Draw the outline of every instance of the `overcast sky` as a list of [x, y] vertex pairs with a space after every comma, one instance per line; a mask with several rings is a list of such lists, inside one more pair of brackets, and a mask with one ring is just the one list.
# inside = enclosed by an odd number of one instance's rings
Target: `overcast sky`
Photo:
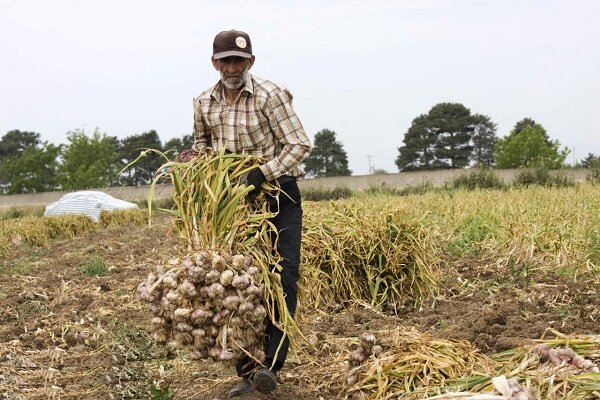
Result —
[[449, 1], [250, 1], [162, 1], [0, 0], [0, 136], [13, 129], [40, 132], [42, 139], [56, 144], [65, 143], [67, 131], [84, 128], [90, 134], [97, 126], [101, 131], [120, 138], [155, 129], [163, 142], [192, 132], [192, 98], [218, 81], [218, 74], [211, 66], [212, 39], [217, 32], [234, 28], [250, 33], [256, 60], [251, 73], [286, 86], [293, 93], [295, 108], [311, 140], [323, 127], [335, 131], [348, 155], [350, 168], [355, 176], [369, 173], [369, 155], [375, 168], [396, 172], [395, 160], [404, 135], [412, 120], [439, 102], [460, 102], [473, 112], [488, 115], [498, 126], [498, 136], [503, 137], [522, 117], [531, 117], [545, 127], [551, 137], [573, 151], [567, 161], [580, 160], [590, 152], [600, 154], [600, 0], [540, 1], [513, 0]]

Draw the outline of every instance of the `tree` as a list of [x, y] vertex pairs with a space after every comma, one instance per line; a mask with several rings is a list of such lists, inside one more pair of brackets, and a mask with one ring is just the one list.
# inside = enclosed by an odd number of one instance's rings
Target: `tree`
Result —
[[526, 117], [516, 123], [514, 128], [510, 133], [510, 135], [516, 135], [523, 131], [526, 127], [533, 127], [539, 129], [543, 134], [544, 139], [547, 145], [551, 145], [552, 143], [545, 129], [542, 125], [538, 123], [534, 120], [528, 117]]
[[0, 176], [4, 177], [0, 183], [5, 193], [10, 194], [42, 192], [56, 190], [58, 187], [58, 163], [57, 159], [61, 148], [52, 144], [45, 143], [41, 146], [35, 146], [31, 145], [22, 150], [20, 156], [14, 156], [9, 158], [10, 162], [4, 162], [0, 164]]
[[186, 149], [191, 149], [194, 142], [194, 138], [191, 134], [183, 135], [183, 138], [173, 138], [166, 142], [163, 147], [165, 152], [169, 152], [170, 150], [169, 156], [171, 159], [175, 159], [177, 155]]
[[39, 133], [16, 130], [12, 130], [5, 134], [0, 141], [0, 160], [5, 159], [12, 156], [16, 156], [22, 153], [27, 148], [33, 146], [38, 146], [42, 144], [41, 137]]
[[57, 175], [59, 147], [41, 141], [40, 133], [13, 130], [6, 133], [0, 141], [0, 193], [6, 193], [10, 194], [40, 192], [53, 190], [57, 188]]
[[403, 141], [405, 145], [398, 148], [399, 154], [395, 162], [399, 169], [406, 171], [424, 169], [433, 169], [433, 161], [435, 160], [434, 147], [436, 139], [435, 133], [429, 126], [428, 116], [423, 114], [413, 119], [411, 126], [406, 133]]
[[305, 161], [305, 169], [308, 175], [318, 177], [345, 176], [352, 175], [348, 167], [347, 155], [343, 148], [341, 142], [337, 141], [335, 132], [324, 128], [315, 135], [314, 145], [310, 155]]
[[589, 168], [600, 167], [600, 156], [596, 156], [592, 153], [588, 153], [588, 154], [584, 160], [583, 158], [581, 165], [585, 168]]
[[429, 113], [421, 115], [414, 119], [403, 140], [404, 145], [399, 148], [399, 155], [396, 160], [396, 164], [400, 170], [428, 170], [444, 168], [461, 168], [469, 165], [475, 156], [473, 136], [477, 127], [479, 129], [478, 144], [483, 159], [491, 129], [496, 127], [487, 116], [479, 115], [472, 116], [470, 110], [459, 103], [439, 103], [430, 109]]
[[450, 168], [461, 168], [467, 166], [469, 163], [472, 150], [471, 139], [473, 132], [473, 126], [471, 114], [469, 109], [459, 103], [440, 103], [432, 108], [429, 113], [429, 117], [432, 128], [436, 134], [437, 138], [434, 148], [436, 157], [440, 162], [442, 166], [447, 166]]
[[560, 144], [557, 140], [547, 143], [544, 136], [544, 131], [538, 127], [527, 126], [521, 130], [518, 134], [510, 134], [506, 137], [499, 140], [495, 148], [494, 156], [498, 167], [503, 168], [540, 167], [555, 169], [562, 167], [566, 158], [569, 153], [569, 149], [560, 150]]
[[475, 114], [473, 117], [473, 133], [472, 137], [473, 147], [472, 159], [477, 166], [494, 166], [494, 148], [498, 140], [496, 133], [496, 124], [487, 116], [479, 114]]
[[84, 129], [67, 132], [68, 143], [61, 152], [62, 164], [59, 169], [59, 180], [63, 188], [67, 190], [74, 190], [107, 186], [113, 182], [120, 168], [118, 154], [117, 139], [100, 133], [97, 128], [91, 137], [86, 136]]
[[[119, 147], [119, 157], [124, 166], [137, 159], [144, 149], [154, 149], [163, 151], [160, 139], [155, 129], [141, 134], [130, 135], [121, 141]], [[148, 152], [146, 156], [140, 159], [133, 165], [123, 172], [120, 178], [120, 182], [126, 185], [135, 186], [150, 183], [155, 173], [162, 164], [164, 159], [154, 152]]]

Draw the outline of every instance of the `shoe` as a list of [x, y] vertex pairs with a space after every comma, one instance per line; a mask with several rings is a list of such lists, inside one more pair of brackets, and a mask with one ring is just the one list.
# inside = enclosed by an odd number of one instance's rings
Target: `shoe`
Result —
[[271, 392], [275, 389], [277, 385], [276, 374], [269, 369], [265, 368], [261, 368], [254, 376], [254, 388], [259, 392], [263, 394], [267, 394]]
[[228, 399], [250, 393], [254, 391], [254, 388], [251, 382], [247, 379], [244, 378], [240, 380], [236, 384], [229, 392], [227, 397]]

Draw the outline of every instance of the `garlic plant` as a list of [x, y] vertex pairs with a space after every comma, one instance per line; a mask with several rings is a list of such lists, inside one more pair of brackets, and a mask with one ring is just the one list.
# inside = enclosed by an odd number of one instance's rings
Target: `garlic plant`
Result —
[[293, 350], [299, 330], [287, 309], [278, 273], [279, 257], [273, 250], [277, 239], [277, 232], [269, 220], [277, 214], [268, 208], [267, 195], [277, 200], [280, 190], [277, 184], [264, 183], [261, 196], [253, 203], [247, 202], [247, 194], [255, 187], [243, 185], [243, 176], [263, 161], [250, 156], [207, 150], [188, 162], [167, 161], [159, 170], [151, 186], [148, 210], [152, 211], [152, 198], [157, 184], [167, 179], [172, 183], [175, 210], [167, 210], [174, 218], [175, 228], [187, 245], [188, 253], [171, 261], [169, 270], [159, 266], [138, 288], [140, 299], [148, 303], [153, 316], [152, 321], [156, 342], [163, 343], [173, 340], [192, 349], [191, 357], [196, 359], [209, 358], [224, 361], [231, 360], [245, 353], [262, 362], [265, 353], [261, 350], [266, 319], [270, 319], [285, 333]]

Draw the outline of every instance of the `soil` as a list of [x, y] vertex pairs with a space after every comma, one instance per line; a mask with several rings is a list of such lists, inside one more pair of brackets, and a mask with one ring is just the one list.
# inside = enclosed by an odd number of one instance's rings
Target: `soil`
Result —
[[[33, 248], [21, 245], [2, 258], [0, 265], [0, 392], [4, 399], [126, 399], [149, 398], [151, 387], [172, 388], [174, 397], [166, 391], [154, 393], [152, 399], [224, 399], [235, 382], [232, 366], [207, 362], [192, 362], [179, 350], [155, 346], [149, 332], [150, 314], [136, 296], [136, 287], [155, 266], [159, 260], [166, 261], [180, 253], [178, 238], [167, 235], [168, 221], [159, 218], [152, 227], [141, 225], [107, 229], [71, 239], [53, 242], [46, 248]], [[543, 268], [516, 272], [502, 263], [502, 259], [471, 258], [444, 261], [440, 295], [415, 308], [409, 305], [399, 305], [382, 311], [366, 306], [358, 306], [344, 310], [315, 310], [301, 303], [297, 318], [302, 330], [311, 341], [322, 344], [313, 356], [340, 350], [325, 344], [357, 336], [366, 331], [376, 331], [398, 327], [413, 327], [439, 338], [468, 341], [487, 355], [513, 348], [551, 333], [550, 328], [565, 334], [598, 334], [600, 327], [600, 297], [597, 292], [599, 278], [565, 276]], [[319, 363], [307, 363], [291, 358], [279, 375], [280, 386], [271, 395], [251, 394], [239, 399], [330, 399], [338, 394], [341, 386], [323, 387], [322, 369], [314, 368]], [[95, 257], [103, 258], [112, 273], [105, 277], [87, 276], [85, 266]]]

